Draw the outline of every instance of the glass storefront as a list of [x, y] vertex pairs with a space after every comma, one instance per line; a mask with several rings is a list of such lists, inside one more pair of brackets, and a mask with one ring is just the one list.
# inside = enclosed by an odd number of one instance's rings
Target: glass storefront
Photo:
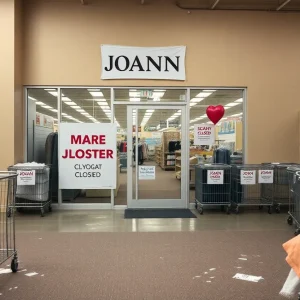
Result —
[[[52, 169], [52, 176], [51, 193], [53, 202], [72, 207], [104, 207], [136, 205], [138, 207], [188, 207], [195, 199], [195, 164], [212, 161], [213, 151], [219, 147], [226, 147], [235, 155], [244, 155], [243, 150], [244, 139], [243, 135], [244, 127], [243, 119], [245, 89], [228, 89], [158, 88], [112, 88], [90, 87], [29, 87], [27, 91], [27, 162], [33, 161], [50, 165]], [[118, 152], [116, 167], [111, 172], [116, 172], [116, 189], [78, 189], [60, 190], [58, 182], [59, 170], [57, 159], [59, 152], [58, 136], [60, 123], [93, 123], [97, 124], [106, 123], [115, 123], [117, 127], [116, 147]], [[215, 143], [210, 146], [194, 146], [194, 125], [211, 123], [206, 114], [206, 108], [211, 105], [222, 105], [225, 110], [225, 114], [215, 127]], [[142, 172], [146, 170], [155, 172], [151, 179], [145, 180]], [[56, 137], [56, 142], [50, 143]]]

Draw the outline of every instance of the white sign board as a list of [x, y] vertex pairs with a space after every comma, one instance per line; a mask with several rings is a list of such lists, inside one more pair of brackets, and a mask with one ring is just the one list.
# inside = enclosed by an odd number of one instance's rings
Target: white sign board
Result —
[[116, 158], [117, 154], [116, 147], [116, 139], [117, 129], [116, 124], [106, 123], [61, 123], [59, 134], [60, 143], [59, 160], [59, 183], [61, 189], [112, 189], [116, 188]]
[[208, 170], [207, 173], [207, 184], [224, 184], [224, 170]]
[[256, 171], [254, 170], [241, 170], [241, 172], [240, 177], [241, 175], [240, 181], [242, 185], [252, 185], [256, 184]]
[[197, 124], [199, 125], [194, 125], [194, 145], [208, 145], [210, 146], [214, 144], [215, 140], [215, 126], [211, 124]]
[[185, 58], [186, 48], [185, 46], [163, 47], [134, 47], [107, 45], [101, 45], [102, 69], [101, 79], [150, 79], [173, 80], [186, 80], [185, 67]]
[[155, 180], [155, 166], [139, 166], [139, 179], [142, 180]]
[[267, 183], [272, 184], [273, 182], [274, 175], [274, 171], [272, 170], [259, 170], [259, 183]]
[[35, 183], [36, 174], [35, 170], [17, 170], [18, 177], [17, 178], [17, 185], [35, 185], [36, 181]]

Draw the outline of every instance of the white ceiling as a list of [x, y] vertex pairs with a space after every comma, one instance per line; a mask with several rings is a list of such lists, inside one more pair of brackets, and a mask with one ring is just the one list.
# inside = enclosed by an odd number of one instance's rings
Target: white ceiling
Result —
[[[110, 89], [98, 89], [99, 96], [92, 96], [88, 89], [82, 88], [61, 89], [64, 97], [62, 103], [62, 122], [110, 122], [111, 98]], [[206, 108], [210, 105], [222, 105], [226, 108], [225, 117], [241, 114], [243, 110], [243, 103], [237, 102], [237, 105], [233, 107], [226, 107], [229, 104], [243, 97], [243, 90], [229, 90], [221, 89], [208, 92], [200, 89], [195, 89], [191, 91], [191, 102], [197, 103], [190, 108], [190, 115], [191, 125], [195, 123], [195, 119], [205, 115]], [[115, 101], [122, 101], [127, 102], [131, 100], [138, 100], [137, 104], [143, 102], [150, 101], [154, 104], [159, 102], [167, 104], [171, 102], [179, 103], [183, 101], [186, 91], [185, 89], [180, 90], [176, 89], [169, 89], [153, 90], [153, 95], [164, 95], [160, 98], [148, 99], [145, 97], [140, 97], [140, 91], [127, 89], [115, 89]], [[54, 89], [48, 91], [44, 89], [28, 89], [28, 96], [36, 101], [36, 107], [38, 112], [51, 116], [57, 119], [57, 91]], [[166, 120], [170, 118], [175, 114], [179, 115], [178, 110], [170, 109], [153, 109], [153, 112], [148, 112], [144, 109], [140, 109], [137, 120], [140, 126], [143, 121], [145, 114], [150, 116], [146, 120], [148, 126], [157, 126], [162, 120]], [[126, 106], [121, 104], [115, 105], [115, 117], [122, 128], [126, 128], [127, 117]], [[203, 117], [201, 121], [206, 122], [209, 120]], [[179, 120], [179, 124], [181, 123], [180, 116], [174, 119]], [[204, 95], [209, 95], [206, 97], [198, 98]], [[131, 99], [134, 94], [135, 98]], [[108, 105], [104, 108], [105, 103]], [[66, 103], [73, 104], [71, 106]]]

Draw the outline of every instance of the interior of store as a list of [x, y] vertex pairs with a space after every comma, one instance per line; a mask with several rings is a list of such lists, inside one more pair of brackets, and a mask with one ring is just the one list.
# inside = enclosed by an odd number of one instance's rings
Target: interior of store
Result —
[[[127, 150], [128, 137], [127, 114], [127, 104], [152, 103], [153, 108], [134, 110], [132, 114], [132, 130], [134, 150], [132, 180], [133, 196], [141, 200], [146, 199], [181, 199], [181, 174], [182, 114], [182, 110], [172, 108], [176, 103], [180, 104], [187, 100], [187, 89], [155, 89], [147, 88], [147, 90], [126, 88], [114, 89], [114, 108], [111, 104], [111, 88], [61, 88], [61, 122], [92, 123], [110, 123], [113, 115], [118, 128], [116, 144], [118, 152], [116, 168], [117, 180], [117, 185], [113, 195], [115, 205], [127, 205]], [[189, 172], [190, 202], [194, 202], [195, 196], [195, 165], [202, 163], [212, 163], [214, 150], [223, 147], [230, 150], [231, 154], [239, 154], [242, 158], [243, 148], [243, 89], [191, 89], [189, 107]], [[57, 202], [58, 196], [58, 164], [53, 162], [53, 149], [57, 148], [58, 123], [58, 88], [27, 88], [27, 161], [50, 164], [53, 169], [51, 191], [53, 203]], [[215, 143], [210, 146], [194, 146], [194, 125], [199, 124], [212, 124], [206, 114], [206, 108], [211, 105], [224, 105], [225, 114], [215, 127]], [[73, 190], [62, 190], [62, 203], [111, 203], [111, 190], [77, 190], [75, 186]], [[155, 177], [150, 180], [143, 180], [136, 175], [137, 166], [155, 166]], [[162, 109], [154, 105], [164, 103], [169, 107]]]

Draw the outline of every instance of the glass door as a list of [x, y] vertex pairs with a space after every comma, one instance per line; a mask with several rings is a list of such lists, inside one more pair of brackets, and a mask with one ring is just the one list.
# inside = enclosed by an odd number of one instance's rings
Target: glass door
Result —
[[186, 153], [189, 142], [187, 138], [185, 125], [186, 123], [186, 115], [185, 106], [149, 106], [142, 105], [138, 106], [127, 106], [127, 149], [128, 153], [127, 172], [127, 190], [128, 208], [188, 208], [187, 185], [187, 174]]

